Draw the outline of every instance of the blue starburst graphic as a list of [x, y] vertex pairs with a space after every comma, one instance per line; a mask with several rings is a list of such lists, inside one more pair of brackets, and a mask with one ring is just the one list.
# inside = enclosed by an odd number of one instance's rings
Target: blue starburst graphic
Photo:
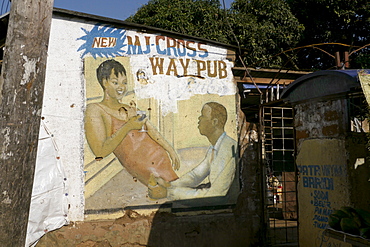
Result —
[[84, 50], [83, 55], [82, 53], [81, 58], [90, 53], [94, 58], [99, 57], [111, 57], [120, 56], [125, 53], [124, 48], [128, 44], [124, 44], [126, 37], [126, 30], [122, 29], [118, 29], [108, 25], [97, 24], [91, 31], [87, 31], [85, 28], [80, 28], [87, 34], [77, 39], [78, 40], [83, 40], [86, 42], [79, 47], [78, 51]]

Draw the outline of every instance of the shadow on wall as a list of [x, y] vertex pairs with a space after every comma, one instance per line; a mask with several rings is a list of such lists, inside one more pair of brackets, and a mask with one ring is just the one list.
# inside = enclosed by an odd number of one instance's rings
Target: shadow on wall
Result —
[[352, 180], [351, 183], [353, 187], [352, 190], [353, 191], [351, 201], [359, 208], [366, 210], [370, 210], [370, 156], [369, 151], [366, 146], [367, 140], [366, 133], [350, 133], [347, 138], [347, 148], [349, 156], [348, 164], [349, 178]]
[[[246, 246], [243, 239], [245, 234], [238, 231], [239, 225], [235, 216], [232, 212], [240, 190], [238, 180], [238, 176], [236, 176], [226, 196], [179, 200], [160, 205], [158, 210], [152, 219], [150, 233], [147, 246], [166, 246], [170, 247], [175, 246]], [[126, 207], [125, 211], [135, 215], [135, 207]]]
[[[260, 224], [263, 220], [261, 208], [255, 206], [260, 202], [258, 198], [261, 194], [256, 187], [256, 176], [249, 176], [243, 184], [241, 193], [238, 195], [229, 191], [228, 195], [224, 197], [217, 197], [196, 199], [192, 200], [176, 201], [171, 204], [167, 204], [161, 205], [160, 210], [154, 215], [148, 240], [147, 246], [152, 247], [163, 247], [182, 246], [186, 247], [190, 246], [219, 247], [231, 246], [235, 247], [242, 246], [264, 246], [263, 237], [264, 231]], [[242, 177], [247, 178], [246, 174], [256, 170], [257, 162], [255, 153], [257, 148], [257, 144], [246, 149], [243, 156], [244, 165], [244, 169], [241, 169]], [[233, 196], [238, 196], [236, 204], [225, 204], [225, 200], [232, 200]], [[196, 207], [196, 205], [202, 205], [202, 207]]]
[[161, 246], [165, 247], [176, 246], [208, 246], [212, 247], [223, 246], [248, 246], [248, 243], [240, 227], [240, 220], [233, 214], [220, 214], [188, 216], [177, 216], [173, 214], [162, 212], [156, 214], [153, 220], [150, 234], [147, 246], [154, 247]]

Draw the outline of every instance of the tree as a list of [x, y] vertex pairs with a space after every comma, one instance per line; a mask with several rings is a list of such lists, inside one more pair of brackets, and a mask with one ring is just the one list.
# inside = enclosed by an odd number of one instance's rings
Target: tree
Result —
[[349, 50], [351, 62], [353, 68], [364, 68], [370, 66], [370, 50], [364, 46], [370, 44], [370, 5], [368, 0], [338, 0], [334, 1], [330, 0], [313, 0], [309, 1], [303, 0], [286, 0], [292, 10], [292, 12], [305, 27], [303, 38], [297, 46], [304, 46], [324, 43], [327, 45], [311, 46], [298, 51], [305, 58], [298, 61], [298, 66], [302, 68], [307, 68], [324, 69], [335, 68], [335, 61], [333, 56], [336, 51], [343, 52]]
[[[282, 67], [294, 65], [294, 58], [286, 56], [282, 51], [295, 47], [301, 37], [304, 28], [291, 12], [289, 7], [284, 0], [235, 0], [231, 7], [231, 12], [229, 16], [233, 31], [241, 47], [246, 49], [247, 53], [245, 57], [245, 61], [249, 66], [268, 67]], [[275, 55], [280, 53], [282, 55]]]
[[39, 129], [40, 125], [43, 94], [49, 36], [52, 16], [53, 0], [26, 0], [22, 1], [13, 1], [11, 8], [4, 55], [4, 60], [0, 82], [0, 164], [1, 168], [0, 179], [0, 240], [1, 246], [24, 246], [25, 242], [36, 160]]
[[132, 22], [164, 29], [198, 37], [200, 37], [225, 43], [228, 43], [228, 36], [224, 30], [228, 28], [224, 20], [224, 13], [220, 8], [220, 4], [218, 0], [150, 0], [147, 4], [142, 6], [135, 15], [129, 17], [126, 21]]
[[291, 13], [289, 7], [284, 0], [254, 0], [250, 1], [240, 0], [236, 0], [233, 4], [231, 10], [222, 10], [218, 0], [150, 0], [147, 4], [140, 8], [134, 16], [129, 17], [126, 21], [152, 26], [217, 41], [238, 46], [246, 51], [243, 56], [245, 61], [248, 65], [252, 65], [268, 67], [279, 67], [287, 63], [292, 58], [287, 58], [285, 54], [281, 56], [272, 56], [272, 55], [295, 46], [298, 41], [303, 30], [303, 27]]

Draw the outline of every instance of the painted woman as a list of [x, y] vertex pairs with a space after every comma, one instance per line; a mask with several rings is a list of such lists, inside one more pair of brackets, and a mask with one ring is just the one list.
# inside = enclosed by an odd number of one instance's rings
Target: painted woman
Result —
[[[121, 101], [127, 91], [127, 80], [126, 71], [122, 64], [112, 59], [103, 62], [97, 69], [97, 78], [104, 92], [103, 99], [100, 103], [92, 103], [87, 106], [85, 116], [85, 128], [87, 141], [97, 160], [104, 158], [113, 152], [120, 162], [132, 176], [137, 178], [140, 182], [147, 186], [152, 184], [151, 182], [153, 177], [159, 177], [168, 182], [172, 181], [178, 178], [174, 170], [179, 168], [180, 163], [178, 156], [173, 148], [162, 136], [148, 120], [137, 114], [138, 110], [134, 104], [124, 104]], [[150, 190], [154, 199], [161, 197], [161, 185], [153, 185], [159, 187], [158, 194], [154, 190]], [[146, 132], [140, 132], [144, 124]]]

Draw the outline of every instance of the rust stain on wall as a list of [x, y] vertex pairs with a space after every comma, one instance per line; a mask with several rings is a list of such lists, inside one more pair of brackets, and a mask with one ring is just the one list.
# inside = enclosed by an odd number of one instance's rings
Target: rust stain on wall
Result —
[[327, 121], [332, 121], [340, 118], [339, 117], [338, 111], [326, 111], [324, 114], [324, 120]]
[[335, 135], [339, 133], [339, 129], [340, 129], [338, 125], [336, 124], [335, 124], [328, 126], [324, 126], [322, 129], [322, 134], [326, 136], [331, 136]]

